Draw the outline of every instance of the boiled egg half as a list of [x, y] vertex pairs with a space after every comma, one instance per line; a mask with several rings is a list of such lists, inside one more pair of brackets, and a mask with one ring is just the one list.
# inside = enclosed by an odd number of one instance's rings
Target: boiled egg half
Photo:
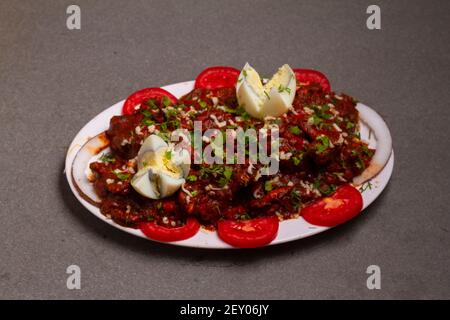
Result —
[[153, 199], [158, 199], [170, 196], [176, 192], [185, 182], [185, 177], [189, 174], [190, 166], [190, 155], [188, 151], [184, 149], [176, 150], [157, 135], [151, 135], [144, 140], [137, 157], [137, 163], [138, 171], [132, 179], [131, 184], [136, 191], [143, 196]]
[[263, 85], [261, 77], [254, 68], [247, 63], [242, 70], [239, 76], [236, 88], [236, 92], [239, 104], [243, 106], [247, 113], [256, 118], [261, 119], [269, 116], [274, 117], [280, 116], [288, 111], [292, 106], [296, 91], [296, 78], [294, 73], [290, 66], [286, 64], [281, 67], [265, 85]]

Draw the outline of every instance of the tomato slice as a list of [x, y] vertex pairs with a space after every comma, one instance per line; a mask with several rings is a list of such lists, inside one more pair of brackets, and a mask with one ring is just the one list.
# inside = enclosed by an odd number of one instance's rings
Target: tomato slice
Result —
[[196, 218], [190, 217], [187, 221], [185, 225], [180, 227], [169, 228], [159, 225], [155, 222], [144, 222], [139, 225], [140, 230], [149, 238], [155, 240], [165, 242], [179, 241], [187, 239], [192, 237], [199, 231], [200, 225]]
[[204, 70], [197, 76], [195, 83], [195, 88], [203, 88], [212, 90], [213, 89], [226, 88], [235, 87], [237, 82], [240, 71], [232, 67], [224, 66], [217, 66], [215, 67], [211, 67]]
[[165, 96], [170, 99], [173, 104], [177, 103], [177, 98], [167, 91], [161, 88], [146, 88], [135, 92], [130, 95], [126, 100], [123, 106], [122, 113], [127, 115], [136, 113], [135, 107], [138, 105], [143, 103], [151, 99], [161, 99]]
[[277, 217], [264, 217], [260, 218], [257, 218], [250, 220], [237, 221], [233, 220], [222, 220], [218, 222], [218, 235], [223, 241], [235, 247], [244, 248], [254, 248], [264, 246], [268, 244], [274, 240], [278, 232], [279, 222]]
[[315, 225], [331, 227], [341, 224], [351, 219], [360, 213], [363, 207], [363, 202], [361, 194], [357, 189], [350, 185], [345, 185], [338, 188], [332, 196], [321, 199], [302, 209], [301, 213], [304, 219], [308, 222]]
[[310, 69], [296, 69], [292, 70], [294, 71], [296, 78], [297, 82], [309, 84], [310, 83], [317, 83], [321, 85], [322, 89], [326, 92], [330, 92], [331, 90], [331, 86], [329, 81], [326, 76], [322, 73], [318, 71]]

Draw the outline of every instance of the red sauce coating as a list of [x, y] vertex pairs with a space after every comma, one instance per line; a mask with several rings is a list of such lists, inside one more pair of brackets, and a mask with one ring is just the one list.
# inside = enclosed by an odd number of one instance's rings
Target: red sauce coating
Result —
[[[317, 84], [298, 87], [292, 111], [272, 121], [280, 127], [280, 152], [285, 155], [280, 159], [280, 171], [275, 175], [258, 177], [259, 164], [249, 171], [249, 163], [238, 165], [191, 165], [190, 177], [196, 177], [187, 180], [185, 187], [193, 197], [180, 190], [171, 197], [160, 200], [147, 199], [136, 193], [130, 185], [130, 181], [136, 169], [133, 159], [137, 154], [143, 140], [148, 136], [156, 133], [165, 139], [172, 130], [179, 128], [193, 129], [193, 121], [203, 121], [203, 129], [216, 128], [223, 131], [234, 124], [244, 127], [262, 128], [265, 122], [251, 118], [238, 106], [234, 88], [208, 89], [195, 89], [180, 99], [176, 105], [165, 105], [160, 101], [152, 100], [142, 104], [138, 113], [113, 117], [106, 133], [111, 142], [112, 153], [90, 166], [94, 174], [94, 187], [102, 199], [101, 212], [120, 224], [136, 228], [140, 222], [151, 221], [169, 227], [181, 226], [189, 216], [195, 216], [203, 224], [214, 229], [219, 219], [243, 219], [276, 215], [283, 220], [301, 215], [301, 208], [315, 200], [332, 194], [340, 186], [348, 183], [368, 166], [374, 152], [359, 139], [358, 124], [358, 114], [355, 100], [348, 96], [325, 91]], [[221, 122], [226, 120], [227, 128], [219, 128], [210, 115], [214, 116]]]

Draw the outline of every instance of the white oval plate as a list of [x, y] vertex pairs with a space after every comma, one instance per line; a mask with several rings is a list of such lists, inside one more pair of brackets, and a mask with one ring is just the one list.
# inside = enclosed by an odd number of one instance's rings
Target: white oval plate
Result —
[[[116, 115], [120, 115], [124, 100], [115, 104], [104, 111], [91, 120], [81, 129], [72, 142], [67, 153], [65, 165], [65, 171], [68, 182], [72, 191], [81, 204], [97, 217], [103, 221], [121, 230], [139, 237], [151, 240], [144, 235], [140, 230], [121, 226], [102, 215], [99, 209], [82, 198], [74, 186], [71, 176], [71, 166], [76, 154], [85, 142], [96, 135], [108, 129], [110, 118]], [[284, 221], [280, 223], [279, 231], [277, 237], [270, 245], [278, 244], [308, 237], [327, 230], [331, 228], [316, 226], [308, 223], [303, 218], [299, 218]], [[209, 231], [202, 229], [193, 237], [182, 241], [170, 242], [170, 244], [189, 247], [217, 249], [229, 249], [233, 247], [225, 243], [218, 237], [216, 232]], [[394, 156], [392, 151], [389, 161], [380, 173], [371, 180], [372, 188], [362, 193], [363, 201], [363, 209], [367, 208], [381, 193], [386, 186], [391, 176], [394, 162]], [[193, 90], [194, 81], [190, 81], [169, 85], [162, 88], [179, 97]], [[376, 141], [368, 128], [364, 123], [360, 122], [361, 139], [369, 142], [370, 147], [376, 147]]]

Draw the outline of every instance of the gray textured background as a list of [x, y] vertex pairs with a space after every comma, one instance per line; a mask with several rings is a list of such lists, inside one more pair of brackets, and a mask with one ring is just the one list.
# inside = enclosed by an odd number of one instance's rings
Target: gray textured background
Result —
[[[0, 298], [391, 298], [450, 298], [449, 139], [449, 48], [450, 6], [448, 1], [102, 1], [2, 1], [0, 5], [0, 209]], [[394, 139], [396, 161], [391, 183], [380, 198], [358, 219], [321, 235], [288, 244], [252, 251], [210, 251], [179, 248], [157, 244], [125, 234], [101, 222], [82, 207], [71, 193], [63, 174], [65, 152], [74, 135], [92, 117], [137, 89], [193, 79], [204, 67], [219, 64], [241, 67], [248, 60], [264, 74], [269, 74], [284, 62], [296, 67], [316, 68], [327, 74], [336, 90], [346, 92], [378, 110], [388, 122]], [[374, 2], [382, 7], [382, 31], [370, 31], [365, 27], [366, 7]], [[82, 30], [67, 31], [65, 9], [71, 2], [80, 5], [82, 12]], [[82, 290], [67, 291], [65, 269], [72, 263], [82, 268]], [[382, 272], [382, 290], [369, 291], [366, 287], [366, 267], [372, 264], [380, 265]]]

